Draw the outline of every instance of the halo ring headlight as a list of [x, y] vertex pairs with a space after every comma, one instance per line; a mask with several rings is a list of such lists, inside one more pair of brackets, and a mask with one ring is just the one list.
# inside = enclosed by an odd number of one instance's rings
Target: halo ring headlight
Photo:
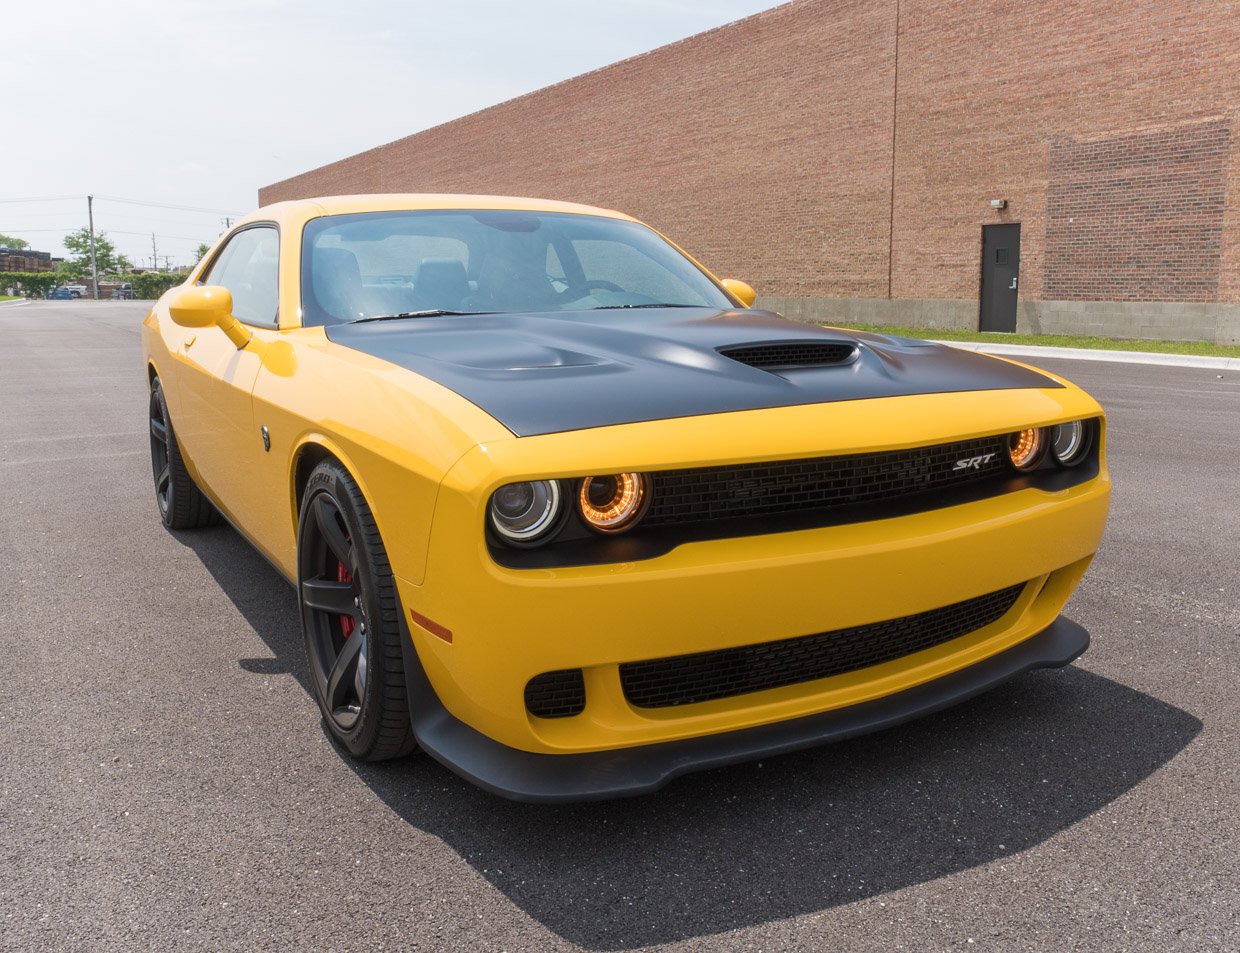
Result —
[[561, 494], [558, 482], [549, 480], [508, 484], [495, 491], [489, 505], [489, 518], [492, 527], [502, 540], [514, 545], [532, 545], [547, 535], [558, 525], [561, 512]]
[[1089, 448], [1089, 434], [1085, 421], [1076, 420], [1051, 427], [1049, 442], [1052, 454], [1058, 464], [1066, 467], [1073, 466], [1081, 462], [1085, 457]]
[[600, 533], [613, 534], [632, 528], [644, 513], [651, 497], [648, 476], [636, 473], [622, 473], [602, 476], [586, 477], [580, 481], [578, 493], [578, 505], [583, 520], [588, 527]]
[[1046, 431], [1041, 428], [1031, 428], [1013, 433], [1009, 436], [1007, 452], [1011, 463], [1016, 470], [1023, 472], [1033, 470], [1041, 461], [1046, 449]]

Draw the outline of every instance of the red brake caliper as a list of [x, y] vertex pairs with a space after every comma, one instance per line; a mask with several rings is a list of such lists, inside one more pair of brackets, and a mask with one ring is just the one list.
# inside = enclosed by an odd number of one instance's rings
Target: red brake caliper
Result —
[[[351, 635], [355, 628], [355, 621], [352, 616], [341, 614], [340, 621], [342, 634], [346, 639]], [[353, 581], [353, 577], [342, 561], [338, 561], [338, 566], [337, 577], [339, 582], [348, 583]]]

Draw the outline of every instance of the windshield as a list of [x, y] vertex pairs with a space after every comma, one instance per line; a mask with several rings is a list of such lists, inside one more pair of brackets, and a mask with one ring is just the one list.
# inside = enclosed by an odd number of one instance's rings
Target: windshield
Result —
[[453, 313], [542, 312], [669, 305], [728, 308], [734, 305], [708, 276], [650, 229], [635, 222], [579, 214], [499, 210], [434, 210], [363, 213], [329, 216], [313, 220], [304, 229], [302, 263], [303, 325], [309, 326], [420, 312]]

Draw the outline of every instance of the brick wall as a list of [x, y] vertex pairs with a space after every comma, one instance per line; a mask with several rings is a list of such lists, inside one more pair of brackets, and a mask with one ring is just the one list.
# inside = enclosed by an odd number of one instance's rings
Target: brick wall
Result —
[[[1013, 220], [1022, 224], [1021, 285], [1024, 300], [1097, 295], [1115, 300], [1240, 301], [1240, 139], [1240, 126], [1240, 20], [1234, 0], [1026, 0], [799, 0], [261, 189], [260, 202], [333, 193], [393, 191], [459, 191], [551, 197], [621, 208], [663, 230], [717, 273], [749, 279], [765, 295], [807, 298], [977, 301], [982, 224]], [[1140, 150], [1151, 150], [1147, 179], [1101, 195], [1097, 190]], [[1119, 244], [1141, 260], [1123, 279], [1098, 277]], [[1009, 200], [1003, 213], [988, 208], [993, 197]], [[1104, 140], [1130, 154], [1119, 160]]]
[[1059, 300], [1116, 300], [1215, 301], [1218, 296], [1230, 131], [1227, 121], [1179, 126], [1170, 130], [1090, 140], [1054, 142], [1050, 151], [1044, 291], [1047, 298]]

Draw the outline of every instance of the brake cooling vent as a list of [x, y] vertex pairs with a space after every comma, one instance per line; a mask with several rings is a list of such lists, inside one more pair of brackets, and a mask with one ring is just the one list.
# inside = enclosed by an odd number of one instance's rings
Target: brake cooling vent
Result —
[[719, 349], [719, 353], [728, 358], [753, 367], [768, 370], [776, 370], [830, 366], [849, 363], [857, 356], [857, 349], [855, 345], [843, 342], [831, 341], [798, 342], [789, 341], [746, 345]]
[[558, 718], [575, 716], [584, 710], [585, 692], [582, 669], [569, 669], [543, 673], [532, 678], [526, 685], [524, 695], [527, 710], [535, 716], [545, 718]]
[[1014, 605], [1025, 583], [971, 599], [925, 612], [868, 625], [717, 651], [629, 663], [619, 666], [624, 695], [632, 705], [644, 708], [662, 708], [696, 703], [792, 685], [847, 673], [901, 658], [970, 634], [1002, 618]]

